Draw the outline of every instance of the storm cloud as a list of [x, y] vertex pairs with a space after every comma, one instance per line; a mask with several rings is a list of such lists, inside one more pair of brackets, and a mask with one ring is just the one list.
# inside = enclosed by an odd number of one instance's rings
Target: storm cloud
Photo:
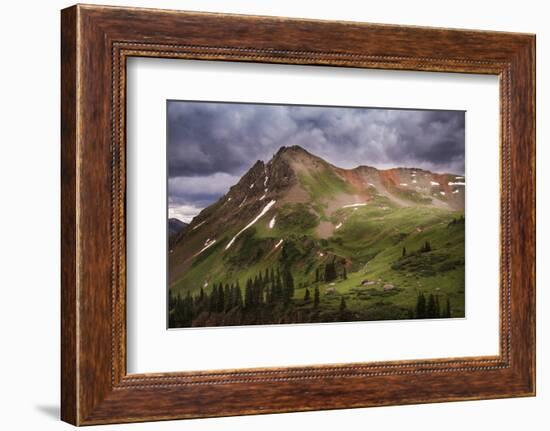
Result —
[[463, 175], [465, 159], [465, 116], [463, 111], [407, 110], [397, 109], [330, 107], [178, 101], [169, 101], [167, 106], [169, 198], [169, 213], [187, 222], [202, 209], [219, 198], [258, 160], [268, 161], [281, 146], [299, 145], [335, 165], [346, 168], [367, 165], [379, 168], [411, 167]]

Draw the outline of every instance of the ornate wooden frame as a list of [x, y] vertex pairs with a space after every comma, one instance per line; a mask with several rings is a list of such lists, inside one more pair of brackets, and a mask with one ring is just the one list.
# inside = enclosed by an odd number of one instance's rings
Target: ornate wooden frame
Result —
[[[61, 45], [62, 49], [62, 342], [61, 419], [77, 425], [374, 406], [535, 395], [535, 35], [276, 18], [78, 5], [62, 11]], [[501, 136], [501, 339], [499, 356], [279, 368], [127, 375], [125, 362], [125, 67], [128, 56], [136, 56], [351, 67], [492, 74], [500, 76]]]

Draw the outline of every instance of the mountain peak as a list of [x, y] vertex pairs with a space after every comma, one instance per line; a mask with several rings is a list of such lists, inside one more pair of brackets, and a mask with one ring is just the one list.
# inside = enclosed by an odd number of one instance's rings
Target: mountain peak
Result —
[[277, 154], [294, 153], [300, 152], [309, 154], [305, 149], [298, 145], [294, 145], [290, 146], [284, 146], [280, 147], [277, 153]]
[[323, 159], [318, 156], [311, 153], [302, 147], [298, 145], [293, 145], [291, 146], [282, 146], [268, 163], [269, 164], [274, 164], [278, 162], [283, 160], [287, 162], [311, 161], [327, 163]]
[[298, 145], [293, 145], [291, 146], [284, 146], [280, 147], [276, 154], [274, 155], [273, 159], [276, 159], [282, 156], [291, 157], [297, 157], [299, 156], [312, 158], [319, 159], [319, 157], [311, 153], [302, 147]]

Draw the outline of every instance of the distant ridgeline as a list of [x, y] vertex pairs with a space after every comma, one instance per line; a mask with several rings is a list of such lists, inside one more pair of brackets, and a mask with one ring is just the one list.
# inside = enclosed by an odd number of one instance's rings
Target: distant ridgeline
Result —
[[169, 327], [240, 325], [460, 317], [464, 317], [464, 198], [465, 180], [463, 176], [433, 173], [419, 169], [401, 168], [382, 170], [366, 166], [349, 169], [338, 168], [297, 146], [281, 148], [268, 163], [258, 161], [225, 196], [204, 210], [169, 241]]

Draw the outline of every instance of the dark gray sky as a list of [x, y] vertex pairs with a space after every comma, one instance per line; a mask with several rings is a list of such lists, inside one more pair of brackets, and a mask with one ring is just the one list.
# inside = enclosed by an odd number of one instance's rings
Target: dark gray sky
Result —
[[410, 167], [426, 169], [431, 171], [464, 174], [465, 154], [465, 116], [463, 111], [441, 111], [272, 105], [204, 102], [168, 101], [167, 110], [168, 143], [168, 196], [170, 216], [189, 222], [202, 209], [217, 200], [258, 160], [268, 161], [281, 146], [299, 145], [336, 166], [352, 168], [362, 164], [379, 168]]

